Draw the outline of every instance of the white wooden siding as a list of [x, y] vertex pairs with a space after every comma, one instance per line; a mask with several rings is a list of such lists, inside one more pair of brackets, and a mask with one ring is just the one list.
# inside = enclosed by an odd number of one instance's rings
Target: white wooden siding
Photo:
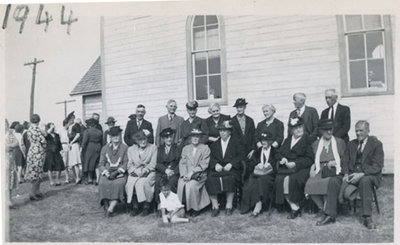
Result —
[[91, 117], [93, 113], [98, 113], [100, 116], [101, 123], [102, 122], [106, 120], [102, 117], [102, 101], [101, 94], [96, 94], [94, 95], [89, 95], [83, 96], [83, 112], [84, 112], [83, 116], [83, 120], [85, 120]]
[[[277, 109], [276, 116], [286, 124], [290, 111], [293, 110], [292, 93], [303, 92], [307, 94], [307, 104], [316, 108], [320, 114], [325, 107], [324, 90], [328, 88], [340, 89], [340, 73], [337, 26], [335, 16], [224, 16], [225, 26], [228, 104], [222, 108], [222, 113], [234, 115], [236, 110], [232, 107], [237, 97], [245, 97], [249, 102], [247, 114], [253, 117], [256, 123], [264, 119], [260, 107], [266, 103], [273, 103]], [[188, 97], [187, 89], [186, 38], [186, 16], [159, 17], [149, 16], [139, 18], [129, 17], [105, 18], [104, 28], [105, 88], [107, 108], [107, 115], [115, 116], [121, 126], [125, 127], [129, 115], [135, 112], [136, 104], [143, 103], [147, 108], [147, 117], [156, 129], [157, 117], [166, 114], [165, 102], [172, 97], [178, 101], [178, 115], [188, 117], [184, 107]], [[384, 143], [385, 157], [385, 172], [393, 173], [394, 144], [392, 135], [394, 116], [394, 96], [367, 96], [363, 97], [344, 98], [339, 102], [351, 106], [352, 118], [352, 126], [349, 137], [354, 138], [354, 125], [357, 120], [366, 119], [371, 122], [371, 134], [376, 135]], [[201, 107], [197, 115], [208, 118], [207, 108]]]

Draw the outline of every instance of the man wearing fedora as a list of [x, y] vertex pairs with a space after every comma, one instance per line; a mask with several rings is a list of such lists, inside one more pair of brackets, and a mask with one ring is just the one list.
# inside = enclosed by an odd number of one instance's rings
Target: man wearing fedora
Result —
[[136, 144], [133, 138], [133, 137], [138, 131], [142, 130], [148, 138], [148, 143], [153, 144], [154, 140], [152, 124], [148, 121], [144, 119], [146, 112], [145, 106], [141, 104], [139, 104], [136, 109], [136, 114], [137, 115], [133, 114], [129, 116], [130, 120], [127, 123], [127, 125], [125, 129], [124, 138], [125, 143], [129, 146]]
[[232, 215], [232, 207], [234, 194], [239, 183], [242, 170], [242, 166], [241, 162], [245, 157], [242, 145], [237, 138], [231, 137], [233, 127], [229, 121], [224, 121], [218, 128], [220, 137], [217, 141], [211, 144], [210, 149], [211, 150], [209, 168], [209, 172], [206, 183], [207, 192], [209, 193], [212, 205], [212, 217], [218, 216], [219, 212], [218, 194], [226, 193], [226, 215]]
[[382, 169], [384, 165], [384, 152], [382, 143], [375, 136], [369, 136], [370, 129], [368, 121], [361, 120], [356, 123], [355, 128], [357, 138], [348, 143], [344, 158], [342, 162], [342, 171], [344, 174], [342, 187], [339, 196], [339, 200], [342, 201], [343, 195], [350, 192], [348, 190], [354, 189], [354, 186], [358, 186], [358, 190], [361, 200], [361, 205], [363, 224], [365, 226], [369, 229], [375, 229], [376, 227], [371, 218], [372, 213], [373, 189], [379, 187], [382, 176]]
[[109, 117], [108, 117], [106, 122], [105, 123], [108, 127], [109, 128], [105, 130], [103, 134], [103, 145], [108, 144], [106, 143], [110, 143], [110, 136], [108, 132], [109, 132], [110, 128], [114, 127], [116, 122], [115, 118], [111, 116]]
[[245, 114], [245, 111], [248, 103], [247, 103], [245, 98], [238, 98], [233, 106], [236, 107], [237, 114], [231, 119], [233, 129], [232, 136], [238, 139], [242, 143], [244, 148], [244, 152], [248, 159], [250, 159], [252, 155], [254, 146], [255, 144], [254, 140], [255, 132], [255, 124], [253, 119]]

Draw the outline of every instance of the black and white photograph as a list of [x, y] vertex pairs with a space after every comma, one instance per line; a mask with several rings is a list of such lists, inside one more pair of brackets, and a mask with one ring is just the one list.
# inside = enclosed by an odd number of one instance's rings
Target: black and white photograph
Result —
[[382, 8], [346, 6], [307, 5], [293, 8], [282, 3], [274, 6], [256, 1], [176, 1], [12, 3], [0, 4], [0, 29], [1, 123], [6, 130], [1, 133], [2, 243], [54, 243], [373, 243], [395, 243], [395, 201], [400, 193], [395, 193], [395, 164], [399, 121], [396, 103], [399, 90], [396, 82], [397, 16], [387, 0]]

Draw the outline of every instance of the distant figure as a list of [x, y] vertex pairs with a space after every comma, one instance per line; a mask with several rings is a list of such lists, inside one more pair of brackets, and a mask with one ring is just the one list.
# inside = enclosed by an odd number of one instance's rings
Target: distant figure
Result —
[[189, 118], [183, 122], [180, 129], [181, 129], [181, 133], [180, 134], [182, 138], [179, 141], [181, 148], [182, 148], [187, 145], [190, 144], [190, 138], [189, 136], [193, 128], [199, 129], [205, 133], [205, 135], [203, 135], [201, 139], [201, 143], [207, 143], [207, 128], [205, 120], [197, 116], [196, 116], [198, 105], [197, 101], [191, 101], [187, 103], [186, 102], [187, 113], [188, 111]]
[[19, 184], [24, 182], [22, 175], [22, 171], [26, 168], [26, 151], [22, 134], [24, 129], [22, 125], [20, 124], [19, 124], [15, 126], [14, 131], [15, 138], [18, 140], [19, 146], [19, 147], [15, 149], [15, 158], [17, 169], [17, 176]]
[[69, 123], [68, 133], [69, 141], [69, 153], [68, 157], [69, 161], [69, 165], [74, 171], [75, 177], [75, 181], [76, 185], [81, 183], [80, 170], [79, 166], [82, 162], [81, 160], [80, 145], [79, 140], [81, 136], [82, 129], [80, 125], [80, 119], [75, 119], [75, 116], [73, 112], [68, 115]]
[[[60, 179], [61, 171], [65, 170], [65, 166], [60, 152], [62, 149], [62, 145], [60, 140], [60, 136], [55, 132], [55, 127], [54, 123], [48, 123], [46, 126], [46, 130], [47, 134], [46, 139], [47, 144], [46, 151], [46, 156], [44, 166], [43, 168], [44, 172], [48, 172], [51, 187], [52, 185], [61, 186]], [[56, 172], [56, 176], [55, 183], [53, 180], [53, 172]]]
[[[300, 117], [303, 119], [304, 123], [304, 132], [310, 139], [311, 144], [313, 142], [317, 139], [318, 135], [318, 124], [319, 118], [317, 110], [315, 108], [311, 107], [305, 105], [306, 97], [307, 96], [303, 93], [295, 93], [293, 96], [293, 102], [295, 106], [296, 109], [290, 113], [289, 118], [289, 124], [291, 119], [291, 118]], [[290, 125], [289, 127], [288, 132], [288, 137], [292, 136], [291, 135]]]
[[348, 132], [350, 129], [351, 124], [351, 120], [350, 107], [342, 105], [338, 103], [338, 96], [335, 89], [329, 89], [325, 91], [325, 98], [328, 105], [328, 108], [321, 112], [321, 119], [330, 119], [334, 121], [333, 136], [342, 139], [348, 144], [349, 139]]
[[208, 113], [212, 115], [206, 119], [206, 122], [208, 130], [208, 145], [210, 146], [213, 142], [217, 141], [220, 137], [218, 129], [219, 128], [217, 127], [222, 125], [224, 121], [230, 120], [230, 116], [229, 115], [225, 115], [220, 113], [220, 104], [218, 103], [211, 103], [208, 109]]
[[180, 131], [181, 126], [184, 121], [183, 117], [181, 117], [175, 114], [177, 108], [177, 104], [175, 100], [171, 99], [167, 102], [167, 103], [166, 107], [168, 112], [167, 115], [162, 116], [158, 119], [158, 123], [156, 133], [156, 143], [158, 147], [162, 144], [161, 139], [159, 135], [162, 130], [166, 128], [172, 128], [175, 132], [173, 140], [173, 143], [177, 144], [180, 142], [178, 142], [181, 137], [180, 132], [181, 134], [181, 129]]
[[92, 117], [95, 121], [96, 122], [95, 127], [95, 128], [99, 129], [102, 133], [103, 131], [102, 126], [100, 124], [100, 115], [98, 113], [94, 113], [93, 112]]
[[14, 149], [18, 147], [18, 142], [11, 130], [9, 128], [9, 124], [6, 118], [5, 123], [5, 147], [6, 153], [5, 157], [6, 169], [7, 173], [6, 175], [7, 181], [6, 183], [8, 188], [7, 197], [7, 204], [9, 208], [13, 208], [15, 207], [12, 201], [12, 190], [16, 188], [17, 184], [17, 172], [15, 160]]
[[129, 146], [131, 146], [135, 144], [138, 144], [134, 141], [133, 136], [139, 131], [143, 131], [148, 138], [148, 143], [153, 144], [154, 142], [153, 128], [151, 123], [148, 121], [144, 119], [146, 112], [145, 106], [141, 104], [139, 104], [136, 108], [136, 114], [131, 114], [133, 115], [129, 116], [130, 120], [128, 121], [125, 129], [124, 138], [125, 143]]
[[70, 176], [70, 172], [69, 174], [70, 169], [68, 157], [69, 151], [69, 140], [68, 133], [69, 121], [67, 118], [63, 120], [63, 127], [59, 130], [60, 140], [62, 145], [62, 149], [61, 153], [62, 157], [65, 167], [65, 183], [68, 184], [69, 182]]
[[116, 122], [115, 118], [111, 116], [109, 117], [108, 117], [106, 122], [104, 123], [106, 124], [108, 128], [104, 131], [103, 136], [103, 145], [105, 145], [111, 142], [109, 133], [108, 133], [110, 129], [111, 128], [115, 126]]
[[82, 165], [84, 184], [93, 184], [95, 177], [95, 171], [98, 165], [100, 156], [100, 152], [102, 148], [102, 142], [103, 134], [96, 126], [97, 123], [94, 118], [86, 120], [87, 127], [88, 127], [83, 137], [82, 144], [82, 151], [84, 156], [83, 160], [83, 167]]

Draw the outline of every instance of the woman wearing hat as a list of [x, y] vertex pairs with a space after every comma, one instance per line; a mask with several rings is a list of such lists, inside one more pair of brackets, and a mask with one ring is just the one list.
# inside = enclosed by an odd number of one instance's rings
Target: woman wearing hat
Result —
[[160, 202], [159, 197], [161, 180], [165, 179], [170, 187], [172, 192], [177, 193], [177, 185], [179, 177], [179, 163], [180, 153], [179, 149], [177, 145], [173, 143], [173, 135], [175, 131], [171, 128], [166, 128], [161, 131], [160, 136], [162, 140], [163, 144], [158, 147], [157, 157], [156, 172], [155, 195], [156, 201], [159, 205]]
[[207, 177], [207, 169], [209, 165], [210, 155], [210, 150], [208, 146], [200, 143], [200, 139], [204, 134], [200, 129], [193, 129], [190, 135], [191, 140], [191, 144], [184, 147], [182, 151], [181, 158], [179, 164], [179, 169], [180, 177], [178, 181], [178, 195], [181, 202], [185, 204], [187, 211], [194, 216], [198, 215], [202, 209], [209, 205], [210, 201], [205, 185]]
[[31, 182], [32, 185], [30, 195], [30, 200], [34, 201], [42, 199], [43, 195], [40, 191], [40, 182], [42, 177], [43, 169], [43, 165], [45, 160], [46, 150], [46, 132], [40, 128], [39, 129], [40, 116], [34, 113], [31, 118], [31, 125], [27, 133], [27, 137], [31, 144], [27, 156], [27, 169], [25, 177], [26, 180]]
[[[65, 170], [65, 165], [62, 158], [60, 151], [62, 150], [62, 146], [61, 142], [60, 137], [55, 131], [55, 127], [54, 123], [48, 123], [46, 126], [46, 130], [47, 134], [46, 139], [47, 144], [46, 151], [46, 156], [44, 166], [43, 168], [44, 172], [48, 172], [50, 183], [51, 187], [55, 185], [57, 186], [61, 185], [60, 180], [61, 171]], [[56, 171], [56, 178], [54, 184], [53, 177], [53, 171]]]
[[108, 132], [110, 129], [111, 128], [115, 126], [116, 120], [115, 121], [114, 117], [110, 116], [111, 117], [108, 117], [106, 122], [104, 123], [109, 127], [104, 131], [103, 136], [103, 142], [102, 140], [103, 145], [107, 145], [105, 144], [110, 143], [110, 134], [109, 136]]
[[329, 119], [321, 119], [318, 124], [318, 128], [321, 136], [322, 136], [319, 140], [315, 141], [312, 146], [315, 153], [315, 163], [311, 166], [310, 177], [305, 186], [305, 194], [311, 196], [311, 198], [318, 207], [320, 211], [318, 216], [322, 216], [316, 225], [324, 225], [334, 223], [337, 215], [337, 209], [338, 197], [342, 181], [342, 177], [340, 176], [341, 170], [341, 159], [344, 154], [346, 146], [344, 141], [341, 139], [333, 136], [333, 132], [334, 122]]
[[95, 171], [99, 162], [100, 152], [102, 148], [102, 143], [103, 133], [96, 126], [98, 122], [92, 118], [85, 121], [88, 128], [85, 132], [83, 137], [82, 144], [82, 150], [84, 158], [83, 165], [82, 170], [83, 168], [83, 176], [85, 184], [92, 184], [95, 177]]
[[218, 140], [220, 136], [219, 135], [218, 126], [222, 125], [224, 121], [230, 120], [230, 116], [229, 115], [225, 115], [220, 113], [220, 108], [221, 110], [219, 103], [211, 103], [208, 109], [208, 113], [212, 115], [206, 119], [207, 130], [208, 134], [208, 144], [209, 146], [214, 142]]
[[241, 212], [243, 214], [247, 213], [253, 208], [251, 215], [253, 217], [258, 217], [262, 209], [262, 205], [265, 205], [268, 201], [272, 203], [272, 192], [274, 184], [276, 168], [276, 161], [275, 156], [277, 150], [271, 146], [276, 140], [270, 132], [260, 133], [259, 137], [262, 147], [256, 150], [251, 159], [248, 163], [248, 167], [250, 172], [249, 180], [246, 182], [242, 191]]
[[197, 101], [191, 101], [186, 104], [187, 111], [189, 116], [189, 118], [183, 122], [180, 128], [181, 132], [180, 134], [182, 138], [181, 139], [181, 147], [185, 146], [189, 144], [190, 144], [190, 138], [189, 136], [193, 128], [199, 129], [206, 134], [202, 135], [201, 142], [203, 144], [207, 142], [207, 126], [205, 120], [197, 116], [196, 116], [198, 104]]
[[155, 145], [148, 143], [148, 138], [144, 132], [140, 129], [134, 136], [136, 144], [132, 145], [128, 150], [128, 174], [129, 174], [125, 189], [127, 194], [127, 203], [130, 210], [131, 208], [131, 215], [135, 216], [139, 214], [139, 204], [143, 204], [143, 211], [142, 216], [147, 216], [150, 212], [150, 204], [153, 200], [155, 188], [155, 171], [157, 160], [157, 148]]
[[290, 118], [289, 127], [290, 125], [291, 136], [285, 139], [277, 154], [276, 159], [278, 161], [277, 166], [277, 173], [275, 181], [276, 191], [276, 204], [280, 205], [284, 204], [285, 199], [289, 204], [291, 209], [291, 214], [286, 218], [290, 219], [294, 219], [301, 215], [300, 204], [304, 197], [304, 187], [306, 182], [309, 177], [310, 166], [313, 164], [314, 154], [307, 135], [304, 132], [304, 123], [301, 117]]
[[233, 198], [239, 183], [242, 169], [242, 165], [241, 161], [245, 158], [244, 148], [239, 139], [231, 136], [233, 128], [230, 121], [225, 121], [222, 125], [218, 127], [220, 139], [211, 144], [210, 151], [211, 149], [209, 168], [206, 184], [207, 191], [210, 196], [212, 207], [212, 217], [218, 216], [219, 212], [218, 194], [226, 194], [226, 204], [225, 209], [227, 215], [231, 215], [233, 211]]
[[7, 180], [7, 186], [9, 191], [8, 196], [8, 205], [11, 209], [15, 207], [13, 204], [12, 199], [12, 191], [15, 187], [16, 189], [17, 181], [17, 172], [15, 158], [14, 149], [18, 147], [18, 140], [17, 140], [9, 127], [9, 124], [7, 118], [5, 121], [5, 145], [6, 153], [5, 157], [7, 174], [6, 176]]
[[126, 172], [128, 160], [127, 153], [128, 147], [122, 143], [121, 134], [122, 129], [118, 127], [112, 127], [108, 132], [111, 139], [111, 143], [104, 146], [101, 151], [99, 165], [99, 170], [101, 171], [101, 175], [99, 183], [99, 188], [100, 204], [104, 206], [106, 216], [110, 217], [114, 215], [114, 209], [117, 203], [122, 201], [125, 199], [125, 195], [124, 189], [126, 181]]

